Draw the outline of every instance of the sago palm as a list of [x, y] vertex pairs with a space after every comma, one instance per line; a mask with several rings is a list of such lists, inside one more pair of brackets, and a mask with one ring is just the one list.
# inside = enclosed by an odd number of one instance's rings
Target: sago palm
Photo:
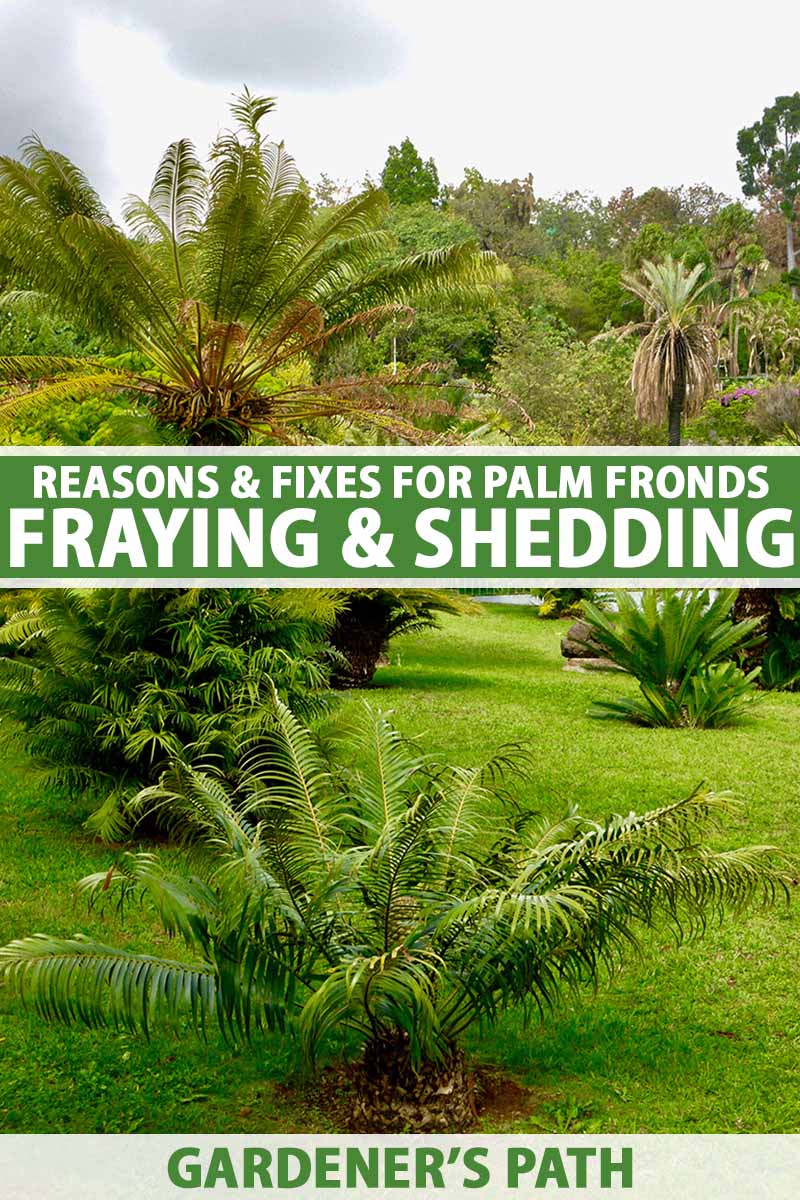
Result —
[[667, 420], [669, 445], [680, 445], [682, 419], [698, 412], [713, 388], [719, 352], [717, 323], [710, 311], [707, 293], [713, 281], [703, 281], [704, 265], [699, 263], [691, 270], [669, 256], [663, 263], [642, 262], [640, 274], [622, 275], [623, 285], [642, 301], [646, 320], [628, 325], [616, 331], [618, 336], [642, 334], [634, 361], [631, 380], [638, 420], [652, 425]]
[[188, 139], [170, 144], [159, 166], [148, 199], [129, 198], [123, 211], [131, 237], [116, 225], [79, 167], [32, 136], [23, 143], [21, 161], [0, 157], [0, 248], [17, 290], [4, 295], [5, 304], [42, 302], [119, 346], [145, 355], [145, 367], [133, 368], [125, 355], [114, 361], [25, 356], [0, 359], [0, 380], [7, 383], [0, 418], [9, 423], [22, 410], [60, 400], [126, 392], [144, 404], [146, 415], [197, 443], [238, 442], [254, 434], [287, 441], [292, 423], [335, 413], [364, 418], [412, 441], [418, 438], [391, 391], [409, 380], [404, 374], [313, 382], [308, 365], [359, 333], [406, 313], [418, 300], [436, 297], [454, 304], [471, 299], [495, 273], [490, 257], [465, 244], [399, 259], [391, 253], [392, 239], [383, 226], [388, 203], [384, 193], [373, 189], [318, 215], [294, 163], [282, 147], [261, 135], [260, 124], [275, 102], [246, 92], [232, 105], [236, 129], [217, 136], [206, 168]]
[[639, 681], [640, 697], [594, 703], [590, 715], [621, 719], [651, 726], [712, 728], [731, 724], [741, 717], [754, 698], [754, 684], [759, 668], [746, 673], [733, 661], [761, 640], [759, 616], [736, 621], [731, 618], [738, 589], [719, 589], [713, 597], [704, 589], [646, 589], [640, 600], [625, 592], [616, 592], [616, 611], [604, 611], [589, 602], [584, 607], [584, 617], [589, 626], [592, 640], [619, 667], [633, 675]]
[[347, 593], [332, 625], [330, 641], [340, 658], [332, 673], [333, 686], [342, 688], [363, 686], [371, 681], [382, 658], [387, 654], [390, 642], [397, 636], [437, 627], [437, 613], [476, 615], [480, 610], [474, 601], [456, 593], [427, 589], [358, 589]]
[[47, 1020], [148, 1032], [169, 1026], [205, 1035], [214, 1027], [235, 1043], [268, 1031], [294, 1031], [309, 1063], [347, 1042], [362, 1049], [353, 1107], [355, 1127], [366, 1129], [458, 1129], [470, 1123], [474, 1108], [460, 1040], [474, 1024], [491, 1025], [512, 1005], [544, 1015], [564, 990], [596, 982], [615, 968], [642, 930], [660, 924], [678, 937], [702, 933], [710, 919], [786, 894], [785, 869], [778, 855], [765, 846], [718, 852], [704, 845], [701, 835], [732, 806], [729, 798], [702, 790], [664, 808], [592, 821], [571, 813], [554, 824], [522, 812], [507, 788], [508, 778], [526, 765], [523, 754], [508, 746], [483, 766], [467, 769], [434, 763], [401, 739], [385, 717], [366, 710], [355, 740], [333, 765], [313, 736], [279, 703], [270, 733], [243, 749], [234, 787], [212, 766], [200, 769], [177, 763], [137, 800], [140, 813], [155, 812], [191, 842], [197, 873], [180, 876], [150, 853], [127, 853], [80, 885], [95, 904], [141, 899], [152, 907], [167, 931], [183, 938], [189, 953], [170, 959], [77, 936], [65, 939], [36, 934], [0, 950], [0, 964], [27, 1004]]

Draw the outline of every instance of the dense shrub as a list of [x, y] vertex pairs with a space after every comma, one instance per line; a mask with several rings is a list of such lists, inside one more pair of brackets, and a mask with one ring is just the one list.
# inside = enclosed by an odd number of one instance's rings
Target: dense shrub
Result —
[[720, 395], [716, 395], [708, 399], [702, 412], [687, 422], [684, 427], [684, 439], [689, 444], [726, 445], [742, 445], [761, 444], [764, 439], [751, 418], [752, 407], [756, 397], [760, 394], [760, 384], [749, 384], [728, 388]]
[[788, 434], [797, 438], [800, 434], [800, 384], [795, 380], [777, 380], [759, 390], [753, 400], [749, 414], [749, 420], [764, 440], [772, 441], [783, 438]]
[[81, 400], [65, 400], [49, 404], [46, 410], [40, 410], [27, 414], [19, 420], [8, 439], [9, 444], [22, 446], [53, 445], [75, 446], [88, 445], [105, 445], [110, 443], [110, 421], [129, 410], [129, 404], [122, 396], [118, 399], [98, 397], [89, 397]]
[[[98, 343], [80, 332], [64, 319], [60, 318], [54, 310], [46, 311], [20, 305], [5, 307], [0, 294], [0, 356], [15, 354], [32, 355], [57, 355], [67, 357], [96, 350]], [[0, 293], [4, 288], [0, 282]]]
[[326, 639], [340, 601], [333, 593], [208, 589], [186, 591], [97, 589], [93, 590], [48, 589], [30, 593], [6, 593], [2, 599], [7, 621], [0, 629], [0, 709], [4, 736], [76, 797], [85, 790], [103, 803], [91, 819], [93, 826], [108, 837], [121, 831], [125, 800], [146, 781], [155, 779], [167, 759], [213, 754], [226, 763], [233, 735], [261, 719], [275, 692], [306, 717], [320, 708], [332, 657]]
[[584, 601], [590, 601], [599, 606], [603, 601], [603, 593], [594, 588], [550, 588], [533, 590], [532, 595], [540, 600], [536, 608], [537, 616], [544, 619], [554, 619], [576, 617], [582, 614]]
[[528, 322], [514, 322], [506, 328], [502, 347], [496, 357], [492, 381], [510, 431], [516, 439], [532, 444], [637, 444], [645, 440], [644, 429], [635, 421], [630, 383], [632, 347], [612, 340], [586, 345], [579, 341], [573, 332], [540, 313]]
[[757, 639], [760, 617], [734, 622], [730, 616], [737, 594], [736, 588], [719, 590], [712, 600], [707, 590], [647, 589], [640, 602], [625, 591], [616, 593], [617, 612], [605, 612], [590, 604], [584, 605], [584, 616], [591, 629], [591, 636], [607, 657], [638, 680], [641, 696], [594, 703], [589, 712], [592, 716], [621, 719], [648, 726], [715, 728], [736, 722], [753, 699], [758, 667], [746, 674], [730, 659]]
[[734, 608], [734, 617], [740, 620], [754, 618], [761, 619], [764, 639], [742, 652], [743, 665], [748, 669], [761, 667], [758, 683], [764, 688], [779, 690], [800, 690], [800, 589], [781, 589], [758, 588], [740, 590]]

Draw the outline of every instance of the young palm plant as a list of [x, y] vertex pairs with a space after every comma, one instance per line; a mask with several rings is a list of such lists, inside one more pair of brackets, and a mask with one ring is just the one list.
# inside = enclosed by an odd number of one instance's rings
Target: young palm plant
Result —
[[592, 716], [621, 719], [648, 726], [712, 728], [731, 724], [740, 718], [754, 699], [754, 683], [760, 667], [745, 673], [732, 659], [760, 641], [760, 617], [735, 621], [730, 617], [738, 595], [737, 589], [720, 589], [712, 599], [706, 590], [646, 589], [640, 602], [627, 592], [615, 592], [616, 612], [603, 611], [587, 602], [583, 615], [591, 630], [591, 638], [610, 660], [639, 680], [640, 697], [594, 703], [589, 711]]
[[79, 935], [64, 939], [36, 934], [0, 949], [0, 964], [27, 1004], [47, 1020], [147, 1033], [160, 1028], [189, 1028], [203, 1037], [214, 1027], [235, 1043], [268, 1031], [295, 1031], [308, 1064], [348, 1042], [363, 1049], [354, 1075], [354, 1126], [371, 1131], [461, 1129], [474, 1120], [473, 1095], [460, 1044], [470, 1026], [492, 1024], [512, 1005], [545, 1015], [563, 991], [599, 981], [650, 925], [666, 926], [677, 937], [702, 933], [710, 919], [774, 900], [788, 889], [783, 862], [769, 847], [717, 852], [703, 844], [702, 834], [731, 808], [731, 799], [702, 790], [664, 808], [594, 822], [572, 812], [554, 824], [522, 812], [509, 792], [508, 780], [526, 766], [523, 754], [508, 746], [480, 767], [468, 769], [434, 763], [400, 738], [385, 716], [364, 709], [363, 723], [339, 764], [322, 755], [319, 742], [278, 702], [270, 733], [243, 747], [234, 785], [210, 764], [202, 769], [177, 762], [137, 800], [140, 814], [156, 813], [192, 844], [197, 873], [177, 875], [152, 854], [128, 853], [80, 885], [94, 903], [140, 899], [152, 906], [167, 931], [183, 938], [189, 953], [171, 959], [107, 945]]
[[318, 215], [291, 157], [261, 134], [260, 124], [275, 102], [246, 92], [231, 106], [237, 129], [218, 135], [205, 168], [189, 140], [172, 143], [160, 162], [148, 200], [130, 197], [124, 213], [132, 238], [116, 225], [78, 166], [32, 137], [23, 143], [21, 161], [0, 157], [0, 243], [17, 291], [5, 293], [4, 304], [44, 302], [82, 327], [146, 356], [147, 369], [84, 358], [17, 356], [0, 359], [0, 380], [9, 385], [0, 408], [0, 421], [59, 400], [128, 393], [143, 403], [150, 441], [164, 425], [193, 443], [241, 442], [252, 435], [289, 441], [291, 424], [327, 415], [349, 416], [413, 441], [424, 438], [404, 417], [391, 389], [410, 383], [408, 374], [365, 376], [314, 383], [304, 366], [360, 333], [409, 313], [411, 304], [433, 298], [455, 304], [474, 300], [495, 273], [491, 258], [468, 243], [399, 259], [391, 254], [392, 238], [384, 227], [388, 200], [375, 188]]
[[617, 336], [642, 335], [634, 361], [631, 380], [638, 419], [652, 425], [667, 421], [669, 445], [681, 445], [681, 419], [698, 414], [714, 386], [718, 356], [718, 323], [707, 301], [707, 293], [713, 281], [703, 281], [704, 264], [698, 264], [691, 270], [669, 256], [663, 263], [642, 262], [640, 275], [623, 274], [623, 285], [643, 302], [646, 320], [625, 326], [615, 332]]

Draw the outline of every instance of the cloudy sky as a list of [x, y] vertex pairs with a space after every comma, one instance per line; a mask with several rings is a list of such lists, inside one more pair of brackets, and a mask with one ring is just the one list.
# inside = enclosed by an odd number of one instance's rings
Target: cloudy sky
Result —
[[737, 129], [753, 121], [776, 95], [800, 89], [800, 9], [790, 0], [675, 0], [667, 7], [648, 0], [377, 0], [0, 0], [0, 151], [9, 153], [31, 129], [84, 165], [115, 209], [125, 192], [146, 192], [159, 154], [170, 140], [189, 134], [204, 148], [225, 119], [226, 100], [241, 84], [280, 97], [270, 132], [284, 139], [305, 175], [357, 179], [380, 173], [388, 144], [410, 136], [425, 156], [434, 155], [443, 180], [456, 182], [468, 164], [497, 179], [532, 172], [538, 195], [578, 188], [607, 196], [623, 188], [705, 181], [730, 194], [738, 194], [735, 143]]

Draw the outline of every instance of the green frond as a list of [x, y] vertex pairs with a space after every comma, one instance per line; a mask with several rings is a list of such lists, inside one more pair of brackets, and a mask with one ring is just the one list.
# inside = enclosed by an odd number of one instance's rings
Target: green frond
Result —
[[110, 1027], [148, 1036], [151, 1028], [167, 1026], [177, 1029], [184, 1020], [197, 1032], [204, 1034], [210, 1021], [215, 1018], [226, 1033], [226, 1015], [220, 1001], [220, 984], [211, 965], [196, 966], [105, 946], [79, 934], [70, 939], [53, 939], [41, 934], [0, 947], [0, 971], [18, 992], [24, 1003], [46, 1021], [70, 1025], [78, 1022], [92, 1028]]
[[643, 724], [678, 727], [717, 727], [734, 722], [753, 700], [752, 685], [758, 671], [745, 674], [730, 658], [761, 640], [759, 618], [734, 623], [730, 616], [737, 589], [720, 589], [712, 599], [707, 590], [647, 589], [640, 602], [626, 593], [617, 593], [617, 613], [604, 612], [588, 602], [583, 611], [593, 636], [609, 658], [639, 680], [641, 697], [594, 704], [591, 715], [628, 719]]
[[35, 381], [43, 378], [50, 379], [59, 375], [73, 373], [85, 376], [94, 368], [99, 375], [108, 370], [99, 362], [93, 364], [91, 359], [75, 358], [53, 355], [20, 355], [0, 356], [0, 379], [5, 382], [16, 383]]
[[[573, 811], [549, 827], [516, 810], [503, 782], [526, 764], [517, 748], [507, 746], [480, 768], [438, 767], [401, 740], [382, 714], [365, 714], [358, 732], [359, 769], [330, 769], [316, 739], [276, 700], [263, 725], [224, 771], [174, 761], [157, 786], [141, 793], [135, 809], [157, 814], [191, 838], [198, 875], [179, 875], [152, 854], [127, 854], [80, 885], [96, 906], [146, 899], [169, 934], [177, 934], [203, 959], [200, 967], [113, 949], [82, 939], [31, 938], [0, 950], [0, 964], [34, 1008], [48, 1019], [141, 1030], [184, 1022], [202, 1035], [213, 1019], [228, 1039], [247, 1040], [255, 1030], [293, 1028], [312, 1062], [332, 1037], [347, 1032], [370, 1044], [401, 1035], [415, 1064], [444, 1057], [471, 1023], [495, 1021], [508, 1006], [545, 1013], [568, 991], [601, 983], [652, 927], [682, 938], [704, 934], [711, 922], [789, 897], [791, 864], [768, 845], [717, 851], [706, 840], [734, 806], [730, 797], [701, 788], [672, 805], [592, 822]], [[190, 614], [203, 593], [183, 595], [177, 610]]]
[[379, 838], [407, 813], [408, 805], [408, 785], [419, 773], [428, 760], [391, 725], [388, 715], [371, 709], [365, 701], [356, 728], [356, 737], [366, 750], [366, 760], [357, 771], [351, 773], [350, 786], [357, 806], [356, 813], [362, 826], [358, 835], [368, 842]]
[[122, 446], [180, 446], [186, 444], [186, 435], [176, 428], [159, 421], [147, 411], [131, 411], [112, 414], [106, 423], [108, 434], [107, 444]]
[[378, 1028], [398, 1028], [409, 1035], [411, 1061], [417, 1065], [423, 1058], [435, 1061], [446, 1053], [447, 1043], [441, 1032], [435, 992], [439, 963], [434, 954], [411, 954], [401, 945], [383, 954], [372, 957], [358, 957], [332, 971], [306, 1001], [299, 1016], [301, 1042], [306, 1058], [313, 1063], [323, 1040], [334, 1031], [350, 1028], [364, 1037], [369, 1031], [371, 1022]]
[[277, 100], [273, 97], [262, 96], [251, 93], [246, 86], [241, 93], [235, 96], [230, 105], [231, 114], [242, 127], [254, 137], [259, 136], [258, 126], [265, 116], [274, 111], [277, 105]]
[[79, 891], [88, 897], [92, 906], [113, 902], [120, 914], [128, 902], [145, 899], [150, 903], [167, 933], [179, 935], [189, 947], [204, 953], [208, 948], [211, 924], [220, 917], [219, 899], [214, 890], [201, 879], [181, 876], [164, 870], [157, 857], [150, 852], [125, 854], [106, 871], [85, 877], [79, 884]]
[[153, 182], [148, 202], [150, 207], [170, 233], [174, 242], [179, 245], [196, 236], [202, 226], [207, 198], [207, 176], [193, 145], [188, 139], [182, 139], [171, 144], [164, 153]]
[[22, 160], [35, 176], [40, 190], [45, 196], [54, 213], [62, 217], [78, 214], [107, 225], [111, 224], [111, 217], [83, 172], [63, 154], [47, 148], [37, 134], [32, 134], [23, 139], [21, 146]]
[[94, 396], [104, 396], [113, 395], [124, 389], [132, 386], [131, 377], [123, 373], [111, 371], [99, 371], [88, 374], [68, 373], [64, 378], [51, 382], [45, 382], [28, 390], [0, 394], [0, 430], [8, 428], [19, 415], [34, 413], [51, 404], [71, 400], [78, 402]]

